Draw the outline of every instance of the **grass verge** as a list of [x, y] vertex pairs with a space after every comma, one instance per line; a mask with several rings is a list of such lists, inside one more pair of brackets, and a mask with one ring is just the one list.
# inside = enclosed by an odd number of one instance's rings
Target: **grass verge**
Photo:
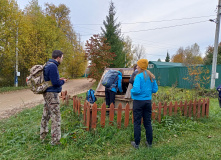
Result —
[[[112, 126], [106, 125], [105, 128], [101, 128], [99, 124], [97, 124], [97, 129], [87, 132], [82, 124], [82, 116], [79, 116], [73, 113], [71, 102], [69, 106], [63, 105], [61, 107], [62, 125], [62, 136], [61, 141], [62, 145], [58, 146], [52, 146], [49, 144], [51, 135], [49, 134], [44, 142], [41, 142], [39, 138], [40, 125], [43, 105], [36, 106], [35, 108], [27, 109], [20, 113], [8, 119], [1, 120], [0, 127], [0, 159], [100, 159], [112, 159], [116, 160], [137, 159], [143, 160], [144, 159], [183, 159], [221, 159], [221, 147], [220, 143], [221, 139], [220, 131], [221, 121], [221, 114], [217, 99], [212, 99], [210, 99], [210, 113], [209, 118], [202, 118], [198, 120], [189, 119], [181, 116], [175, 117], [164, 117], [161, 123], [153, 122], [153, 131], [154, 137], [153, 148], [149, 149], [145, 147], [145, 134], [143, 126], [142, 128], [140, 149], [136, 150], [131, 147], [130, 143], [133, 139], [133, 125], [131, 124], [126, 128], [122, 125], [122, 129], [117, 129], [117, 125]], [[104, 101], [98, 98], [98, 103], [100, 104]], [[84, 99], [85, 97], [85, 93], [80, 95]]]

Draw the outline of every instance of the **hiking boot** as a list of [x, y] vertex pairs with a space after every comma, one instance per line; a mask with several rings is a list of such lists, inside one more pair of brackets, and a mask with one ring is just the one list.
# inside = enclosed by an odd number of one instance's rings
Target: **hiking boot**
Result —
[[148, 148], [152, 148], [152, 145], [149, 145], [147, 141], [145, 143]]
[[131, 144], [135, 149], [139, 149], [139, 145], [135, 145], [137, 144], [133, 141], [132, 140]]

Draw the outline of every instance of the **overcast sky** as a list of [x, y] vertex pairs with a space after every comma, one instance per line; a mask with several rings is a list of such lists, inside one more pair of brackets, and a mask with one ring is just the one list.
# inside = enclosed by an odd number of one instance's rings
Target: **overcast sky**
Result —
[[[204, 56], [206, 48], [210, 45], [214, 46], [215, 30], [216, 25], [214, 22], [210, 22], [209, 19], [216, 19], [218, 0], [112, 0], [115, 6], [117, 22], [121, 22], [121, 32], [124, 37], [128, 36], [131, 38], [134, 45], [143, 45], [145, 49], [145, 58], [151, 61], [157, 61], [160, 57], [161, 61], [165, 61], [167, 50], [171, 57], [175, 54], [179, 47], [186, 47], [196, 43], [200, 46], [200, 50], [203, 56]], [[57, 6], [62, 3], [66, 5], [71, 10], [70, 17], [74, 30], [80, 35], [82, 43], [85, 43], [94, 34], [102, 33], [100, 27], [103, 27], [103, 22], [108, 14], [110, 0], [38, 0], [39, 4], [44, 10], [44, 3], [52, 3]], [[29, 0], [17, 0], [20, 9], [24, 9], [27, 4], [29, 4]]]

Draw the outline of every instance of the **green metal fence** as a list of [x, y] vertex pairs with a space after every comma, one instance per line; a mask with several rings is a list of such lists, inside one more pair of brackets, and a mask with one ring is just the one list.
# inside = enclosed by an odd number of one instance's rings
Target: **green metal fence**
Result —
[[[212, 66], [210, 65], [201, 65], [203, 66], [187, 67], [181, 67], [161, 68], [151, 68], [149, 69], [155, 76], [158, 83], [158, 85], [163, 86], [173, 86], [173, 85], [179, 88], [191, 89], [197, 87], [198, 83], [201, 87], [208, 89], [210, 88], [211, 74]], [[221, 85], [221, 65], [217, 65], [217, 70], [216, 72], [220, 73], [218, 79], [216, 79], [215, 87], [216, 86], [217, 87], [220, 83]]]

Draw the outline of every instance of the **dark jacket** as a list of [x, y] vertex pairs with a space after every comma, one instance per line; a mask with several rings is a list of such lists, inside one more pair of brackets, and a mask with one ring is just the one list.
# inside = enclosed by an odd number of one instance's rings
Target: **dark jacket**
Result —
[[[44, 77], [45, 81], [51, 81], [53, 86], [50, 87], [46, 89], [46, 92], [54, 92], [58, 93], [61, 92], [62, 88], [63, 83], [64, 85], [64, 80], [60, 80], [58, 68], [59, 64], [56, 60], [52, 59], [49, 59], [49, 60], [44, 68]], [[53, 63], [48, 63], [51, 62]]]
[[138, 72], [137, 69], [136, 69], [133, 73], [129, 80], [129, 84], [130, 83], [133, 85], [135, 77], [136, 76]]

